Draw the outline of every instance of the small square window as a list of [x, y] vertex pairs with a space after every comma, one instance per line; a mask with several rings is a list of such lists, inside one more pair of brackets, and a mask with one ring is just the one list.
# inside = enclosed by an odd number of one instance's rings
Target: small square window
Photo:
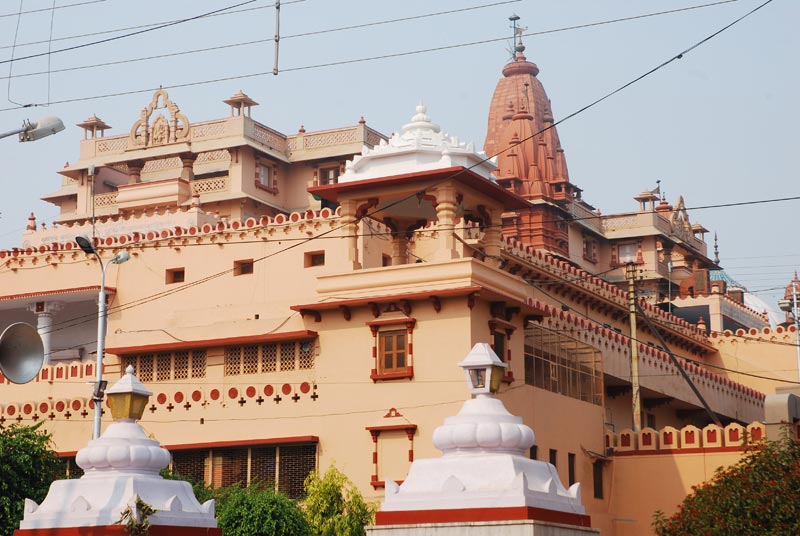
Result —
[[406, 371], [407, 367], [407, 330], [393, 330], [379, 333], [378, 370], [379, 374], [396, 373]]
[[316, 251], [314, 252], [306, 252], [304, 259], [304, 267], [308, 267], [323, 266], [325, 263], [325, 251]]
[[618, 252], [619, 262], [623, 264], [635, 262], [637, 261], [638, 251], [638, 247], [636, 243], [628, 243], [626, 244], [619, 244], [618, 248]]
[[177, 268], [167, 269], [165, 278], [166, 284], [181, 283], [185, 282], [185, 270], [182, 266], [181, 268]]
[[549, 463], [557, 467], [557, 450], [555, 449], [549, 449]]
[[272, 171], [272, 167], [268, 165], [262, 164], [258, 164], [258, 177], [260, 185], [267, 188], [273, 188]]
[[383, 254], [382, 257], [382, 266], [384, 267], [391, 266], [392, 264], [392, 259], [390, 255]]
[[249, 259], [245, 260], [240, 260], [234, 261], [234, 266], [233, 275], [236, 276], [252, 274], [254, 270], [254, 263], [253, 259]]
[[334, 167], [321, 168], [319, 171], [319, 185], [326, 185], [337, 184], [340, 170], [338, 165]]

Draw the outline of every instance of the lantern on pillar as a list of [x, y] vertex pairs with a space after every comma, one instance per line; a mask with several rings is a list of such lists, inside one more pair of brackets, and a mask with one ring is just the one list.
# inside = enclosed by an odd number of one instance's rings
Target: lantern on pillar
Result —
[[458, 363], [464, 370], [470, 393], [477, 396], [493, 395], [497, 393], [507, 365], [501, 361], [489, 344], [485, 343], [477, 343], [462, 362]]
[[126, 369], [125, 374], [114, 386], [106, 391], [106, 392], [114, 421], [125, 420], [139, 420], [142, 416], [152, 392], [148, 391], [141, 382], [134, 374], [134, 368], [129, 365]]

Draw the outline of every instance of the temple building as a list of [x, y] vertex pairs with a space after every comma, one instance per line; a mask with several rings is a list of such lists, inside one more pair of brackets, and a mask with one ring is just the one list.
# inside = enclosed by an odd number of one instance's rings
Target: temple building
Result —
[[[139, 424], [172, 453], [171, 467], [180, 474], [215, 485], [262, 480], [297, 498], [308, 471], [336, 465], [372, 500], [382, 500], [387, 481], [402, 482], [415, 458], [437, 458], [432, 432], [464, 402], [463, 376], [456, 364], [478, 343], [489, 343], [505, 366], [498, 398], [537, 435], [528, 457], [553, 464], [566, 488], [581, 482], [586, 515], [603, 535], [646, 534], [656, 508], [670, 513], [684, 496], [716, 468], [738, 460], [746, 440], [765, 436], [765, 399], [785, 380], [797, 380], [794, 325], [771, 326], [765, 313], [746, 304], [740, 289], [719, 278], [720, 262], [709, 256], [705, 227], [690, 220], [681, 196], [671, 203], [658, 191], [632, 192], [631, 212], [605, 215], [588, 203], [569, 175], [551, 104], [520, 40], [491, 97], [484, 151], [445, 134], [436, 121], [448, 121], [419, 102], [390, 103], [408, 110], [409, 121], [389, 137], [362, 120], [348, 126], [286, 135], [256, 120], [253, 100], [242, 92], [202, 110], [181, 110], [178, 95], [159, 89], [117, 136], [95, 115], [81, 123], [78, 158], [59, 171], [62, 180], [45, 199], [61, 210], [55, 222], [40, 225], [33, 214], [17, 248], [0, 252], [0, 328], [24, 321], [39, 328], [46, 362], [33, 381], [18, 385], [0, 376], [0, 424], [44, 422], [71, 474], [80, 473], [73, 456], [91, 436], [97, 345], [97, 298], [103, 273], [108, 309], [103, 375], [110, 384], [120, 379], [129, 365], [154, 394]], [[482, 124], [485, 110], [472, 110]], [[199, 121], [204, 113], [223, 117]], [[89, 250], [75, 239], [85, 235]]]

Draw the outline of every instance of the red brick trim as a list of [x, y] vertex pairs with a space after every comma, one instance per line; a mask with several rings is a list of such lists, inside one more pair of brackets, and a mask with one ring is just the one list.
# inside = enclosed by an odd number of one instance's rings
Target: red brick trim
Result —
[[[385, 481], [383, 480], [374, 480], [374, 479], [370, 481], [370, 485], [375, 489], [381, 489], [385, 488]], [[402, 484], [405, 480], [400, 480], [395, 482], [398, 486]]]
[[143, 186], [149, 186], [155, 184], [160, 184], [167, 183], [171, 182], [184, 183], [188, 184], [189, 182], [183, 179], [179, 178], [169, 178], [160, 180], [148, 181], [129, 184], [122, 184], [118, 186], [118, 189], [126, 189], [135, 188]]
[[319, 436], [308, 435], [310, 436], [297, 436], [277, 438], [271, 438], [244, 440], [210, 442], [170, 445], [161, 445], [168, 450], [182, 450], [199, 449], [203, 448], [208, 449], [228, 447], [236, 447], [243, 446], [260, 445], [306, 443], [319, 443]]
[[[14, 536], [128, 536], [123, 525], [104, 525], [102, 526], [80, 527], [50, 528], [26, 529], [18, 529], [14, 531]], [[180, 526], [151, 525], [149, 529], [150, 536], [221, 536], [221, 529], [217, 528], [190, 527]]]
[[377, 188], [399, 184], [406, 186], [414, 183], [432, 181], [437, 184], [443, 181], [463, 184], [468, 186], [482, 194], [489, 195], [503, 203], [505, 210], [530, 208], [530, 203], [518, 195], [462, 166], [454, 166], [449, 168], [421, 171], [371, 179], [327, 185], [314, 186], [307, 188], [308, 192], [330, 201], [339, 202], [339, 195], [348, 193], [358, 189]]
[[383, 320], [371, 321], [366, 322], [366, 325], [372, 327], [377, 327], [389, 325], [406, 325], [407, 329], [412, 330], [415, 326], [416, 322], [416, 318], [407, 318], [399, 318]]
[[[8, 301], [49, 296], [55, 296], [63, 294], [68, 294], [86, 292], [92, 292], [97, 293], [100, 289], [99, 285], [90, 286], [69, 288], [68, 288], [34, 292], [8, 295], [0, 296], [0, 301]], [[116, 289], [113, 287], [106, 287], [106, 294], [112, 294], [116, 293]]]
[[316, 338], [318, 335], [316, 331], [306, 330], [299, 330], [290, 332], [259, 334], [255, 335], [179, 342], [122, 347], [107, 348], [105, 352], [120, 355], [139, 353], [146, 353], [162, 351], [191, 349], [266, 342], [272, 342], [294, 340], [308, 338]]
[[516, 507], [478, 508], [401, 511], [379, 511], [376, 515], [376, 525], [394, 525], [430, 523], [477, 522], [513, 520], [535, 520], [586, 527], [591, 527], [590, 517], [586, 515], [523, 506]]
[[381, 432], [386, 431], [392, 431], [401, 430], [406, 431], [407, 434], [411, 433], [413, 434], [417, 429], [417, 424], [400, 424], [396, 425], [387, 425], [371, 426], [364, 428], [370, 432], [375, 431]]
[[372, 382], [379, 381], [393, 380], [406, 379], [412, 379], [414, 374], [413, 366], [407, 366], [403, 371], [397, 372], [385, 373], [381, 374], [375, 369], [371, 369], [370, 378], [374, 381]]
[[256, 180], [254, 184], [257, 189], [263, 190], [274, 195], [279, 193], [279, 190], [276, 188], [264, 186], [259, 180]]
[[484, 287], [476, 285], [474, 286], [462, 287], [442, 290], [438, 291], [407, 293], [363, 298], [342, 300], [311, 304], [293, 305], [289, 308], [296, 311], [307, 310], [314, 310], [319, 311], [337, 309], [342, 306], [349, 307], [369, 306], [372, 303], [383, 303], [404, 300], [428, 300], [433, 296], [440, 298], [444, 297], [466, 295], [476, 292], [480, 292]]
[[708, 447], [680, 448], [674, 448], [654, 450], [643, 450], [617, 451], [613, 453], [614, 457], [642, 455], [650, 456], [655, 455], [697, 454], [700, 453], [704, 454], [711, 453], [724, 453], [744, 451], [747, 447], [745, 444], [738, 446]]

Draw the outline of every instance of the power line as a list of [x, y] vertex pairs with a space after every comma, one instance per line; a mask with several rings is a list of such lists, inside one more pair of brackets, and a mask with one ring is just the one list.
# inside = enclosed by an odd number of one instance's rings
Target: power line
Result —
[[[243, 2], [187, 18], [176, 20], [156, 26], [135, 31], [125, 34], [95, 41], [54, 50], [48, 52], [29, 55], [10, 60], [0, 60], [0, 64], [4, 64], [16, 61], [21, 61], [63, 52], [80, 49], [118, 40], [185, 23], [193, 21], [255, 2], [260, 0], [245, 0]], [[294, 0], [294, 2], [304, 1], [305, 0]]]
[[[375, 61], [415, 55], [506, 41], [508, 36], [470, 42], [395, 53], [295, 67], [282, 69], [282, 72], [292, 72]], [[176, 89], [260, 77], [274, 74], [272, 70], [182, 83], [134, 90], [128, 90], [91, 96], [67, 98], [56, 101], [51, 101], [51, 104], [63, 104], [90, 100], [110, 98], [152, 92], [158, 89]], [[674, 61], [681, 58], [703, 42], [698, 42], [692, 47], [671, 58], [651, 71], [632, 81], [625, 86], [618, 88], [618, 92]], [[714, 34], [708, 36], [706, 40], [711, 39], [729, 27], [734, 25], [771, 2], [772, 0], [767, 1], [734, 21]], [[564, 31], [568, 28], [540, 32], [532, 32], [522, 35], [527, 37], [560, 31]], [[702, 5], [695, 8], [681, 8], [684, 10], [716, 5], [737, 0], [723, 0], [725, 1]], [[586, 27], [617, 22], [625, 19], [613, 19], [615, 20], [587, 24]], [[0, 108], [0, 112], [15, 110], [21, 107]], [[658, 14], [640, 15], [633, 18], [641, 18]], [[613, 95], [613, 93], [605, 96], [603, 100]], [[592, 103], [587, 108], [598, 103]], [[585, 110], [580, 110], [575, 113], [580, 113]], [[568, 29], [576, 29], [575, 26]]]
[[[585, 28], [602, 25], [663, 15], [715, 6], [738, 1], [739, 0], [726, 0], [682, 8], [596, 22], [537, 32], [529, 35], [542, 35], [575, 29]], [[328, 33], [348, 29], [352, 29], [426, 17], [431, 15], [421, 15], [384, 21], [380, 21], [358, 25], [322, 30], [290, 35], [284, 38], [289, 38]], [[177, 22], [173, 20], [160, 22], [81, 34], [77, 34], [53, 39], [55, 41], [73, 40], [78, 38], [87, 37], [151, 27], [169, 22]], [[272, 8], [275, 5], [269, 5], [229, 11], [208, 16], [210, 17], [224, 16], [257, 10]], [[508, 0], [501, 2], [447, 11], [441, 14], [452, 13], [520, 1], [522, 0]], [[16, 46], [19, 47], [47, 43], [43, 40], [21, 43]], [[0, 50], [10, 48], [10, 45], [2, 45]], [[294, 3], [290, 1], [283, 4]], [[272, 41], [268, 39], [263, 41]]]
[[[457, 9], [399, 18], [376, 21], [360, 24], [282, 36], [281, 40], [363, 28], [408, 21], [469, 11], [523, 1], [521, 0], [504, 0], [504, 1]], [[275, 38], [268, 38], [228, 44], [190, 50], [129, 59], [112, 61], [94, 64], [70, 67], [54, 70], [54, 73], [66, 72], [138, 62], [220, 50], [273, 42]], [[28, 77], [44, 74], [43, 71], [4, 76], [0, 79]], [[260, 7], [248, 9], [264, 9]], [[236, 13], [246, 10], [240, 10]]]
[[[453, 179], [471, 169], [481, 165], [493, 158], [559, 125], [604, 101], [628, 87], [656, 72], [695, 49], [754, 13], [773, 1], [767, 1], [673, 57], [589, 104], [554, 122], [537, 132], [499, 151], [494, 155], [488, 156], [471, 166], [433, 183], [421, 191], [424, 195], [426, 190]], [[148, 296], [108, 310], [108, 314], [148, 303], [208, 282], [233, 272], [234, 267], [205, 277], [193, 282]], [[339, 225], [328, 230], [253, 260], [253, 263], [264, 261], [274, 256], [296, 248], [301, 245], [332, 234], [351, 223]], [[420, 192], [416, 192], [407, 196], [375, 208], [370, 212], [357, 218], [356, 223], [371, 215], [416, 197]], [[50, 332], [60, 330], [65, 328], [54, 328]], [[73, 320], [67, 320], [60, 324], [65, 324]], [[85, 322], [93, 321], [90, 319]]]
[[[21, 11], [14, 13], [0, 14], [0, 18], [15, 17], [21, 15], [45, 12], [48, 12], [54, 9], [64, 9], [99, 3], [105, 2], [108, 0], [89, 0], [85, 1], [48, 8], [34, 9], [35, 10]], [[0, 47], [1, 48], [9, 48], [7, 47]]]
[[[170, 20], [118, 28], [87, 33], [54, 38], [52, 42], [73, 40], [85, 37], [91, 37], [108, 34], [145, 28], [149, 28], [170, 22], [177, 22], [181, 19]], [[206, 18], [225, 16], [258, 10], [274, 8], [274, 4], [265, 6], [261, 6], [232, 10], [220, 13], [210, 15]], [[29, 46], [42, 44], [50, 42], [47, 40], [41, 40], [37, 41], [31, 41], [17, 44], [17, 47]], [[283, 5], [293, 3], [306, 0], [290, 0]], [[11, 48], [11, 45], [1, 45], [0, 50]], [[95, 0], [98, 1], [107, 1], [105, 0]]]

